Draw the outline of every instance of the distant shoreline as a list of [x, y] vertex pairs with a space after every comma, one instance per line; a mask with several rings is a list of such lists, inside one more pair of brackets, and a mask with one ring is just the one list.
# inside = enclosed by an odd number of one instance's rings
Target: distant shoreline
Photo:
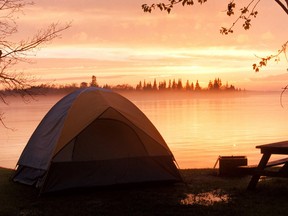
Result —
[[[168, 90], [170, 89], [164, 90], [148, 90], [124, 89], [110, 88], [112, 89], [107, 89], [120, 94], [127, 95], [137, 94], [146, 95], [151, 95], [149, 96], [156, 95], [190, 95], [195, 97], [202, 96], [230, 96], [234, 95], [234, 96], [254, 94], [278, 94], [280, 95], [282, 91], [275, 91], [277, 90], [272, 91], [246, 90], [237, 91], [237, 90], [233, 91], [225, 90], [204, 90], [198, 91], [184, 90], [186, 89], [180, 90]], [[78, 87], [56, 88], [43, 88], [35, 87], [28, 90], [29, 94], [24, 97], [36, 97], [42, 95], [66, 95], [82, 88]], [[11, 96], [18, 96], [17, 90], [5, 90], [1, 90], [1, 94], [6, 97]], [[102, 88], [98, 87], [101, 89], [105, 89], [106, 88]]]

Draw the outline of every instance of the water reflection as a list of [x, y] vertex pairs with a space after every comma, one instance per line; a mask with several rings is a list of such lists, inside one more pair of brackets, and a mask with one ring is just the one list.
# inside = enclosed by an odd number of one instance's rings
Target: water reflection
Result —
[[[180, 94], [163, 93], [147, 93], [141, 94], [135, 93], [123, 93], [123, 95], [129, 99], [141, 109], [153, 123], [159, 131], [167, 143], [174, 155], [181, 169], [190, 168], [211, 168], [219, 155], [246, 155], [250, 164], [257, 164], [261, 157], [259, 150], [255, 146], [267, 143], [281, 141], [287, 139], [287, 120], [282, 116], [287, 116], [288, 108], [283, 109], [279, 103], [279, 93], [248, 93], [244, 95], [239, 94], [232, 96], [224, 95], [224, 96]], [[13, 132], [0, 126], [0, 166], [10, 168], [14, 168], [21, 153], [33, 132], [41, 120], [48, 111], [62, 96], [58, 95], [52, 95], [50, 96], [38, 96], [36, 101], [26, 104], [17, 98], [11, 97], [9, 101], [9, 107], [0, 103], [0, 112], [5, 113], [5, 122], [7, 126], [17, 130]]]
[[224, 203], [228, 203], [228, 202], [230, 198], [228, 194], [224, 194], [221, 190], [213, 190], [213, 191], [197, 194], [192, 194], [190, 193], [186, 194], [186, 198], [180, 200], [180, 204], [185, 205], [196, 205], [194, 204], [201, 205], [210, 206], [216, 203], [220, 203], [220, 202]]

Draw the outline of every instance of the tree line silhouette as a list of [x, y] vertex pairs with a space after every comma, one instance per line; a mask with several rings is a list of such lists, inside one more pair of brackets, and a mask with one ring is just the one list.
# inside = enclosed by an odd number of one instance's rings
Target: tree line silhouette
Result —
[[[177, 79], [169, 79], [168, 82], [165, 80], [158, 82], [155, 78], [153, 82], [139, 81], [135, 87], [129, 84], [124, 84], [110, 85], [106, 84], [102, 86], [98, 84], [96, 76], [93, 75], [90, 82], [82, 82], [79, 84], [76, 83], [60, 85], [54, 84], [41, 84], [37, 86], [30, 87], [27, 91], [32, 95], [36, 94], [40, 94], [48, 92], [51, 93], [68, 93], [80, 88], [95, 87], [114, 90], [115, 91], [148, 91], [153, 92], [158, 91], [179, 91], [200, 92], [237, 91], [243, 91], [239, 88], [237, 88], [233, 85], [227, 83], [223, 85], [221, 78], [216, 78], [212, 81], [211, 79], [206, 87], [201, 86], [198, 80], [194, 83], [188, 80], [183, 84], [181, 79], [175, 80]], [[7, 89], [3, 91], [7, 94], [7, 95], [17, 93], [18, 89], [9, 90]]]
[[218, 91], [222, 90], [229, 91], [241, 91], [241, 89], [237, 88], [233, 85], [229, 85], [228, 82], [224, 85], [222, 84], [222, 80], [219, 78], [215, 78], [213, 82], [210, 80], [207, 87], [201, 87], [198, 80], [197, 80], [195, 84], [194, 83], [187, 80], [185, 84], [183, 84], [181, 79], [175, 80], [176, 79], [171, 80], [170, 78], [168, 82], [165, 80], [158, 83], [157, 82], [155, 78], [153, 84], [144, 80], [143, 84], [140, 80], [139, 82], [136, 86], [135, 90], [160, 90], [158, 91], [165, 90], [178, 90], [183, 91], [181, 90], [192, 91]]
[[96, 76], [92, 76], [91, 82], [89, 83], [85, 82], [81, 82], [80, 84], [80, 88], [85, 88], [90, 86], [103, 88], [107, 89], [118, 90], [141, 91], [168, 91], [166, 90], [173, 91], [228, 91], [241, 91], [241, 89], [237, 88], [233, 85], [229, 85], [227, 81], [225, 85], [222, 84], [222, 80], [219, 78], [215, 78], [213, 82], [211, 79], [206, 87], [202, 87], [199, 82], [198, 79], [195, 84], [187, 80], [184, 85], [182, 82], [182, 79], [177, 79], [179, 80], [173, 79], [174, 80], [169, 79], [167, 83], [166, 79], [157, 83], [157, 81], [155, 78], [153, 82], [139, 81], [135, 88], [129, 84], [120, 84], [112, 86], [107, 84], [101, 86], [98, 84]]

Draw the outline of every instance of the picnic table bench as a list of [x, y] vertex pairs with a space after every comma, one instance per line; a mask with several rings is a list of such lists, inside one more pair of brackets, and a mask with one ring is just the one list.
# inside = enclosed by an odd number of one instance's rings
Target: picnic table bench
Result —
[[[263, 154], [261, 159], [258, 165], [253, 167], [254, 166], [250, 167], [251, 171], [251, 173], [253, 173], [252, 177], [247, 188], [248, 190], [252, 190], [255, 189], [258, 182], [261, 176], [282, 177], [288, 177], [288, 159], [287, 157], [285, 158], [269, 162], [269, 160], [272, 154], [275, 154], [288, 155], [288, 141], [281, 141], [283, 142], [278, 142], [269, 144], [256, 146], [256, 148], [260, 149], [262, 154]], [[279, 169], [275, 171], [276, 170], [267, 170], [266, 168], [280, 165], [283, 164], [283, 166]], [[249, 169], [248, 165], [246, 168]], [[245, 169], [245, 167], [243, 167], [241, 168]], [[241, 169], [240, 166], [239, 169]]]
[[[265, 166], [264, 170], [262, 172], [267, 174], [271, 173], [272, 176], [279, 175], [280, 173], [280, 169], [278, 173], [272, 172], [268, 170], [265, 170], [267, 168], [273, 167], [281, 165], [285, 165], [282, 167], [281, 168], [281, 173], [286, 169], [284, 168], [288, 168], [288, 157], [285, 158], [268, 162]], [[255, 173], [258, 166], [258, 164], [253, 165], [239, 166], [237, 168], [238, 173], [239, 172], [245, 174], [249, 174], [253, 175]], [[288, 176], [288, 171], [287, 174]], [[267, 176], [269, 175], [264, 175]]]

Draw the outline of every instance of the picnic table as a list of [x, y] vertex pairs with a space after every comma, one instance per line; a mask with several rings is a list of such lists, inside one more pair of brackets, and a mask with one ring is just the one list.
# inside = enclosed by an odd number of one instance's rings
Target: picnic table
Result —
[[[255, 147], [260, 149], [262, 154], [263, 154], [261, 159], [258, 165], [253, 173], [252, 177], [250, 181], [247, 190], [251, 190], [255, 189], [258, 182], [261, 176], [265, 176], [284, 177], [288, 177], [288, 158], [284, 158], [279, 160], [269, 162], [269, 160], [272, 154], [275, 154], [288, 155], [288, 141], [281, 141], [283, 142], [278, 142], [262, 145], [257, 146]], [[282, 164], [284, 164], [281, 168], [275, 171], [264, 170], [268, 167], [277, 166]]]

